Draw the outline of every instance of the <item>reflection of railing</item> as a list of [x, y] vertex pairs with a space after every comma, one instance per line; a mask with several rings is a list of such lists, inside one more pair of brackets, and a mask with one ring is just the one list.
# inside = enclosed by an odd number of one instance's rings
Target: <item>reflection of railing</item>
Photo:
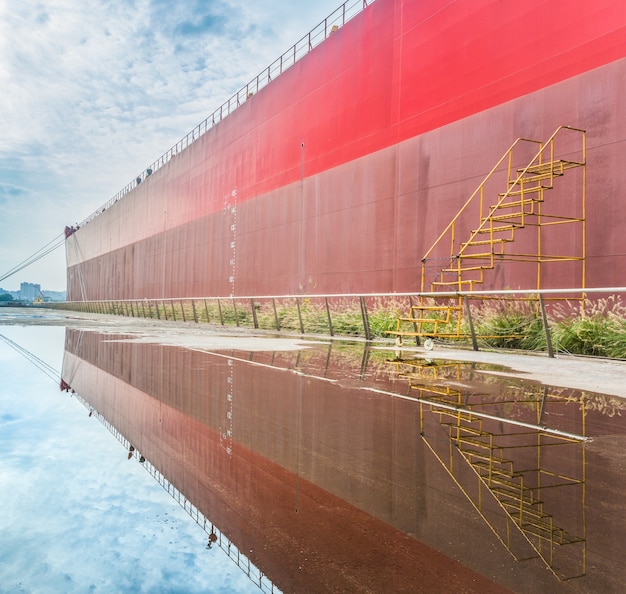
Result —
[[[72, 395], [90, 411], [90, 416], [94, 416], [129, 452], [129, 458], [133, 457], [137, 459], [152, 476], [184, 510], [205, 532], [208, 536], [208, 548], [215, 544], [223, 550], [261, 591], [272, 594], [281, 592], [241, 551], [237, 546], [233, 543], [178, 489], [128, 441], [120, 431], [78, 394], [72, 391]], [[68, 390], [72, 389], [67, 385]]]
[[182, 492], [173, 485], [147, 460], [144, 465], [153, 478], [170, 494], [198, 525], [208, 534], [208, 545], [209, 549], [214, 543], [218, 546], [228, 555], [256, 586], [264, 592], [273, 593], [281, 592], [241, 551], [238, 547], [227, 538], [193, 503], [188, 500]]
[[[420, 404], [420, 433], [425, 443], [499, 540], [517, 561], [540, 557], [557, 578], [564, 580], [586, 575], [585, 473], [584, 447], [585, 409], [578, 399], [552, 391], [543, 386], [481, 391], [475, 387], [465, 392], [455, 388], [469, 364], [452, 362], [438, 365], [424, 359], [393, 361], [399, 377], [405, 377]], [[569, 405], [569, 410], [580, 416], [580, 435], [542, 425], [547, 409], [558, 407], [560, 414]]]
[[103, 212], [161, 167], [233, 112], [241, 105], [292, 66], [341, 27], [376, 0], [347, 0], [338, 8], [236, 93], [153, 163], [96, 211], [79, 224], [79, 228]]

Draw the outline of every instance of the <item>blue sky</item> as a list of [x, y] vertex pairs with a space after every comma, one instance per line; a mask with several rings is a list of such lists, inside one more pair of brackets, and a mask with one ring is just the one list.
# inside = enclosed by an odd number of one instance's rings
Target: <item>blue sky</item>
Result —
[[[126, 449], [74, 398], [59, 391], [58, 384], [0, 339], [0, 519], [0, 590], [4, 593], [22, 592], [97, 593], [242, 593], [259, 591], [219, 547], [206, 548], [206, 534], [135, 459], [128, 460]], [[61, 373], [65, 329], [61, 327], [34, 327], [0, 326], [0, 333], [34, 354]]]
[[[340, 0], [301, 2], [288, 0], [73, 0], [0, 0], [0, 249], [0, 277], [58, 235], [67, 224], [73, 224], [86, 218], [294, 43], [342, 4]], [[63, 248], [0, 283], [2, 289], [17, 290], [21, 282], [40, 283], [45, 290], [65, 289], [65, 256]]]

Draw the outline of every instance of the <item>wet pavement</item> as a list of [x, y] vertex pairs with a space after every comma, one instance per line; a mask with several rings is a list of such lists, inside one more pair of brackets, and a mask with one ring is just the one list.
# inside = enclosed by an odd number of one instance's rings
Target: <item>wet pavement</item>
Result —
[[226, 329], [87, 315], [3, 315], [0, 311], [0, 325], [66, 327], [61, 388], [89, 411], [84, 423], [102, 422], [121, 451], [141, 463], [149, 480], [156, 479], [188, 513], [190, 521], [225, 550], [237, 550], [238, 569], [265, 591], [304, 592], [497, 592], [621, 592], [626, 578], [621, 552], [626, 540], [624, 501], [626, 473], [626, 364], [622, 362], [440, 349], [427, 353], [419, 349], [396, 350], [388, 345], [278, 337]]

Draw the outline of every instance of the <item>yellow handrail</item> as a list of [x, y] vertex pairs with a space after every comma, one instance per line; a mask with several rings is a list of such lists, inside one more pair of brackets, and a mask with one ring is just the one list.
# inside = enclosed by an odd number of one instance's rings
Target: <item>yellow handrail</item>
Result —
[[[446, 236], [450, 232], [450, 249], [449, 258], [451, 259], [455, 256], [456, 248], [456, 235], [455, 230], [456, 224], [471, 203], [479, 196], [479, 212], [480, 220], [478, 228], [472, 231], [469, 240], [465, 243], [465, 247], [459, 246], [458, 255], [462, 253], [490, 221], [492, 215], [498, 209], [523, 181], [531, 167], [542, 164], [545, 152], [549, 147], [550, 155], [550, 162], [554, 162], [555, 140], [560, 131], [565, 129], [582, 133], [584, 138], [585, 130], [569, 126], [559, 126], [545, 143], [540, 141], [524, 138], [519, 138], [510, 146], [459, 210], [450, 222], [437, 238], [422, 258], [422, 264], [420, 288], [422, 292], [426, 290], [426, 263], [434, 250]], [[508, 187], [507, 191], [499, 196], [497, 204], [490, 207], [488, 215], [483, 217], [484, 207], [483, 203], [484, 197], [484, 189], [487, 183], [503, 165], [504, 159], [508, 159], [507, 173]], [[512, 160], [513, 152], [518, 145], [524, 143], [539, 144], [539, 148], [527, 165], [512, 180]], [[585, 146], [583, 140], [583, 159], [581, 165], [585, 165]]]

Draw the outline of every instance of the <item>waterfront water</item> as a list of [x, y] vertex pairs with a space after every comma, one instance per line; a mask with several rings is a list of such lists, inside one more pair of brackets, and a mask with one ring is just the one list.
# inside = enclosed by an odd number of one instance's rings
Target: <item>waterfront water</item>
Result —
[[0, 507], [7, 512], [0, 521], [0, 583], [11, 592], [223, 592], [266, 591], [304, 592], [497, 591], [502, 587], [519, 592], [619, 592], [626, 580], [621, 551], [626, 541], [623, 494], [626, 480], [626, 399], [542, 385], [498, 366], [340, 343], [304, 342], [196, 329], [192, 326], [119, 323], [48, 318], [24, 318], [0, 319], [0, 370], [3, 379], [0, 395]]
[[[218, 546], [207, 549], [206, 535], [135, 459], [130, 461], [119, 443], [103, 425], [90, 417], [82, 404], [58, 389], [64, 349], [65, 327], [32, 326], [0, 326], [0, 334], [26, 349], [41, 361], [28, 359], [5, 342], [0, 340], [0, 516], [0, 593], [114, 593], [258, 592], [259, 591]], [[50, 378], [41, 368], [42, 362], [52, 367], [57, 373]]]

